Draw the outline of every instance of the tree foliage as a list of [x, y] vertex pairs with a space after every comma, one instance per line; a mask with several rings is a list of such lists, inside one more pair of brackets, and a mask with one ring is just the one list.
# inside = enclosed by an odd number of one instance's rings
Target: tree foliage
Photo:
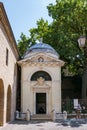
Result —
[[52, 36], [55, 46], [54, 44], [54, 48], [57, 47], [57, 51], [59, 52], [61, 58], [65, 60], [67, 64], [66, 64], [69, 70], [70, 71], [74, 74], [80, 73], [82, 69], [81, 69], [83, 65], [83, 55], [84, 55], [78, 47], [77, 42], [78, 37], [81, 35], [87, 35], [87, 12], [87, 1], [85, 0], [56, 0], [56, 4], [55, 5], [51, 4], [48, 7], [49, 14], [53, 19], [54, 20], [52, 24], [53, 29], [52, 34], [53, 38]]
[[[37, 21], [37, 27], [29, 30], [30, 34], [30, 38], [26, 38], [26, 36], [25, 35], [21, 35], [21, 40], [19, 40], [18, 45], [21, 52], [21, 49], [29, 47], [29, 42], [32, 42], [33, 45], [37, 39], [38, 41], [42, 36], [43, 38], [43, 42], [50, 44], [59, 54], [60, 55], [60, 59], [64, 60], [66, 63], [66, 64], [63, 70], [66, 68], [72, 74], [76, 74], [80, 73], [81, 74], [83, 67], [82, 69], [84, 62], [84, 52], [81, 48], [80, 50], [78, 46], [77, 40], [80, 35], [86, 35], [87, 37], [87, 0], [56, 0], [56, 5], [50, 4], [47, 6], [49, 15], [50, 16], [53, 18], [53, 22], [50, 24], [49, 25], [47, 20], [46, 22], [42, 17], [41, 19]], [[21, 46], [23, 42], [26, 45]], [[23, 50], [23, 52], [21, 55], [25, 52]]]
[[20, 56], [23, 57], [23, 56], [30, 44], [30, 40], [28, 36], [27, 38], [26, 35], [25, 35], [22, 33], [21, 32], [20, 40], [18, 40], [18, 45], [17, 45], [19, 50]]
[[48, 39], [46, 37], [48, 36], [51, 30], [50, 31], [50, 27], [47, 20], [46, 21], [42, 18], [38, 20], [36, 24], [37, 24], [37, 28], [33, 28], [29, 30], [30, 34], [30, 38], [32, 43], [34, 43], [38, 40], [40, 40], [40, 38], [43, 38], [44, 43], [45, 41], [48, 42], [44, 39]]

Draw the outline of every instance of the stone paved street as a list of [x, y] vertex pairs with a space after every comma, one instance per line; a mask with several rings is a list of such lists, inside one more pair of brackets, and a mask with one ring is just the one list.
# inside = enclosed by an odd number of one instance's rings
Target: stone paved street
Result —
[[85, 121], [80, 121], [72, 120], [71, 122], [65, 121], [61, 123], [48, 121], [44, 122], [46, 121], [42, 122], [38, 121], [32, 121], [28, 122], [24, 121], [15, 121], [9, 124], [7, 124], [3, 127], [0, 127], [0, 130], [87, 130], [87, 122]]

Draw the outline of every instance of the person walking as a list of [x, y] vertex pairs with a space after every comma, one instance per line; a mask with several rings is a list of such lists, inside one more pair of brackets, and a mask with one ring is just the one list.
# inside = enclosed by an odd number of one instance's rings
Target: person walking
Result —
[[76, 110], [76, 119], [80, 119], [81, 117], [81, 107], [79, 103]]

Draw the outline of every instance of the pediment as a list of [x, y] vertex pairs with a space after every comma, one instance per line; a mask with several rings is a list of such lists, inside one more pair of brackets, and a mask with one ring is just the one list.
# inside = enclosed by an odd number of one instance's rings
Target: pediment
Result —
[[65, 65], [63, 64], [65, 63], [57, 58], [59, 57], [55, 57], [46, 53], [47, 54], [43, 53], [40, 53], [32, 55], [31, 56], [22, 60], [18, 62], [19, 65], [28, 64], [36, 64], [34, 65], [38, 64], [42, 64], [40, 65], [44, 64], [47, 65], [45, 64], [49, 65], [47, 64], [53, 64], [61, 66]]
[[39, 53], [36, 55], [37, 54], [33, 55], [27, 59], [24, 60], [35, 61], [33, 62], [37, 61], [35, 62], [40, 62], [53, 61], [57, 61], [59, 59], [57, 57], [53, 57], [53, 56], [41, 53]]
[[38, 55], [36, 56], [31, 58], [30, 60], [33, 61], [40, 62], [44, 62], [54, 61], [58, 60], [54, 58], [49, 56], [43, 55]]

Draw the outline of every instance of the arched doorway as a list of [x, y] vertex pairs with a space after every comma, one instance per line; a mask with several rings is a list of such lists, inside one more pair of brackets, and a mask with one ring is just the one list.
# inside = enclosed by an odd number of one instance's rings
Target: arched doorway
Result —
[[3, 81], [4, 80], [0, 79], [0, 126], [4, 125], [3, 124], [4, 116], [4, 88]]
[[11, 86], [9, 84], [7, 92], [7, 111], [6, 118], [6, 122], [9, 122], [11, 119]]
[[[48, 94], [49, 88], [47, 86], [47, 81], [52, 81], [52, 79], [50, 75], [48, 75], [50, 74], [44, 71], [38, 71], [34, 73], [31, 77], [31, 81], [34, 82], [32, 81], [36, 82], [34, 81], [38, 82], [36, 84], [36, 88], [34, 88], [33, 92], [34, 94], [35, 106], [34, 105], [35, 109], [35, 114], [47, 114], [47, 108], [48, 110], [47, 106], [49, 106], [46, 104], [50, 104], [46, 102], [48, 102]], [[46, 80], [46, 84], [45, 82]]]

